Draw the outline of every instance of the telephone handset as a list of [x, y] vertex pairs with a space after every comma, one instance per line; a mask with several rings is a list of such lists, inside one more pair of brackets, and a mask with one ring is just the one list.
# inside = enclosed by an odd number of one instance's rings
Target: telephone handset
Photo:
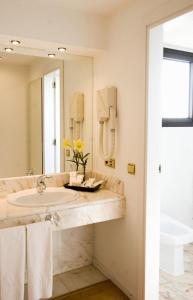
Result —
[[[117, 105], [117, 89], [114, 87], [107, 87], [97, 92], [97, 112], [98, 120], [100, 125], [99, 134], [99, 151], [102, 158], [102, 159], [107, 160], [112, 159], [114, 154], [115, 148], [115, 133], [116, 127]], [[104, 148], [104, 139], [105, 141], [105, 145], [108, 137], [105, 134], [105, 125], [107, 130], [110, 130], [110, 149], [109, 153], [106, 152]]]
[[75, 92], [71, 98], [70, 111], [70, 137], [72, 142], [75, 139], [79, 139], [81, 136], [81, 124], [83, 123], [84, 119], [84, 94], [79, 92]]

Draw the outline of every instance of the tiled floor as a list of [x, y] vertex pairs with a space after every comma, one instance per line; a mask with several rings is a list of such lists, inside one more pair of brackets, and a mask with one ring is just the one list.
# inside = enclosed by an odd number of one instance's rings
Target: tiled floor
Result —
[[[53, 298], [50, 299], [56, 299], [54, 298], [63, 295], [68, 294], [74, 291], [91, 286], [92, 285], [106, 281], [107, 279], [101, 272], [92, 265], [91, 265], [84, 267], [66, 272], [65, 273], [54, 276], [53, 285]], [[27, 286], [25, 286], [25, 296], [24, 300], [28, 300], [27, 293]]]
[[89, 266], [88, 266], [77, 269], [54, 276], [53, 294], [53, 298], [54, 297], [66, 294], [92, 285], [98, 283], [102, 282], [107, 280], [107, 278], [97, 269], [92, 265], [91, 265]]
[[172, 276], [164, 272], [160, 271], [160, 300], [192, 300], [193, 298], [193, 242], [192, 244], [185, 246], [184, 252], [185, 264], [185, 274], [181, 276]]

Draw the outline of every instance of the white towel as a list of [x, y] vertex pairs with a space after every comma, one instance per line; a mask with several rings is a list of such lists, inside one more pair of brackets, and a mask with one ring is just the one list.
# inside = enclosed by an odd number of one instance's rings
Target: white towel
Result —
[[52, 249], [52, 234], [51, 223], [48, 221], [43, 222], [27, 225], [27, 264], [28, 286], [28, 300], [38, 300], [42, 298], [49, 298], [52, 296], [53, 280], [53, 272]]
[[0, 230], [0, 300], [24, 300], [24, 279], [25, 269], [26, 247], [26, 234], [24, 226], [15, 227]]

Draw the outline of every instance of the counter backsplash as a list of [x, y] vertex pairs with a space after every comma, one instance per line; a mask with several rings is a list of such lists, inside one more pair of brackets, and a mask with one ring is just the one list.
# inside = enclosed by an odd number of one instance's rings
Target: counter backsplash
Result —
[[[34, 175], [36, 176], [13, 177], [9, 178], [4, 178], [0, 179], [0, 191], [5, 191], [8, 193], [12, 193], [27, 189], [35, 188], [36, 186], [36, 182], [39, 175]], [[106, 176], [100, 173], [93, 171], [94, 172], [89, 172], [87, 173], [87, 177], [95, 177], [97, 181], [100, 180], [105, 180], [105, 188], [109, 190], [118, 194], [123, 195], [124, 193], [124, 185], [122, 181], [117, 178], [109, 176]], [[51, 178], [47, 179], [47, 186], [50, 187], [61, 187], [69, 181], [69, 173], [60, 173], [58, 174], [53, 174]]]

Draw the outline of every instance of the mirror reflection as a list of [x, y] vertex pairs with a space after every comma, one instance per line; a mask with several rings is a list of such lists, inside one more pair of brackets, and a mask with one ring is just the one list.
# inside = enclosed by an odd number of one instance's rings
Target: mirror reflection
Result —
[[[91, 153], [92, 145], [92, 59], [88, 57], [84, 57], [66, 54], [64, 60], [59, 60], [54, 58], [36, 57], [27, 55], [0, 53], [3, 58], [0, 62], [0, 133], [1, 137], [0, 150], [0, 177], [9, 177], [30, 175], [55, 173], [72, 170], [74, 169], [74, 165], [69, 162], [72, 155], [71, 151], [63, 149], [63, 142], [64, 138], [68, 138], [72, 143], [74, 139], [80, 138], [84, 140], [86, 147], [86, 151]], [[92, 161], [90, 158], [88, 169], [91, 168]]]

